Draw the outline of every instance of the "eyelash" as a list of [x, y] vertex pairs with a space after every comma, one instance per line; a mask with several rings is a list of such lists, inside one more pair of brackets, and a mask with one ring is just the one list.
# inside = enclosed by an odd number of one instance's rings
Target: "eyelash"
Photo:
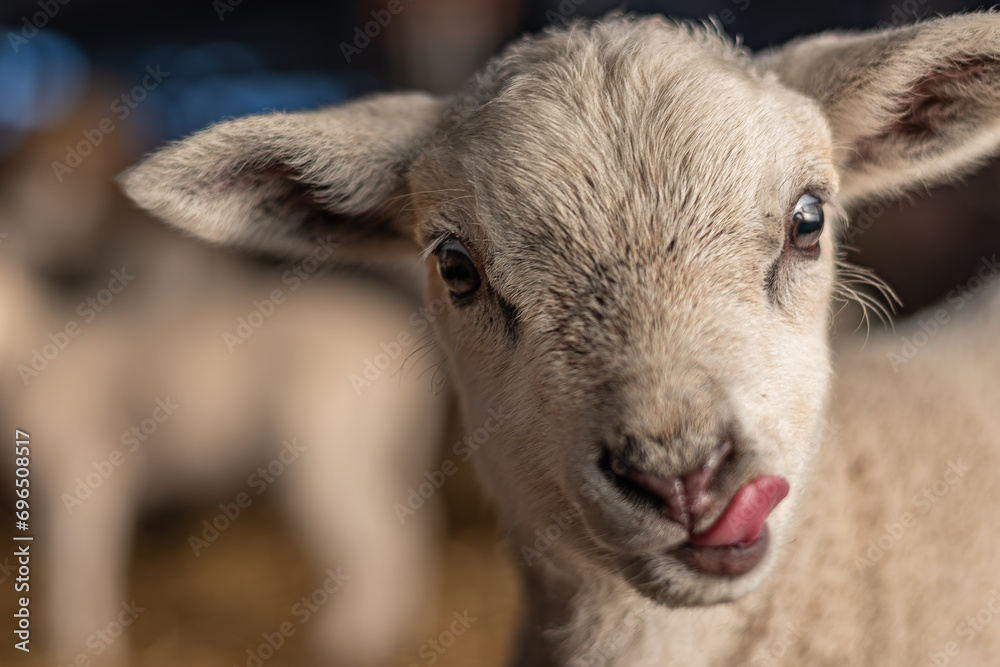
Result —
[[455, 234], [450, 231], [444, 230], [440, 230], [432, 233], [426, 242], [425, 246], [419, 257], [420, 261], [424, 261], [437, 252], [441, 245], [451, 238], [459, 238]]

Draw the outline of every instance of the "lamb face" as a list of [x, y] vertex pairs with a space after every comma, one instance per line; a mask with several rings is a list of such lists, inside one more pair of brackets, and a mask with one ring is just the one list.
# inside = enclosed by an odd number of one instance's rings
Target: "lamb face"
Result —
[[[577, 529], [552, 548], [616, 571], [652, 598], [669, 604], [708, 604], [740, 595], [759, 580], [771, 561], [767, 535], [781, 542], [794, 503], [786, 500], [761, 527], [787, 481], [794, 498], [819, 439], [829, 368], [827, 351], [828, 303], [834, 277], [833, 207], [826, 205], [827, 227], [817, 226], [826, 202], [833, 200], [838, 182], [831, 160], [829, 130], [814, 103], [751, 71], [749, 62], [720, 40], [655, 21], [643, 24], [639, 34], [616, 23], [581, 37], [568, 33], [518, 47], [478, 82], [472, 97], [490, 95], [493, 101], [453, 118], [446, 137], [412, 172], [419, 239], [429, 254], [431, 295], [449, 294], [439, 330], [472, 425], [482, 423], [489, 405], [514, 416], [480, 449], [480, 469], [529, 545], [536, 529], [544, 531], [556, 515], [584, 513]], [[692, 535], [706, 535], [741, 494], [708, 542], [715, 546], [693, 546]]]

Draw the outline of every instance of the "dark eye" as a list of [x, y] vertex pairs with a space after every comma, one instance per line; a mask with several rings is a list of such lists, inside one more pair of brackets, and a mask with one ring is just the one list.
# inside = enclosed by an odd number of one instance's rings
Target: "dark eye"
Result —
[[824, 213], [821, 201], [813, 195], [805, 194], [800, 197], [794, 209], [789, 236], [789, 243], [799, 250], [812, 251], [818, 250], [818, 245], [824, 226]]
[[455, 298], [470, 296], [480, 287], [482, 281], [478, 270], [470, 255], [461, 242], [456, 239], [450, 239], [439, 246], [437, 253], [439, 272], [442, 279]]

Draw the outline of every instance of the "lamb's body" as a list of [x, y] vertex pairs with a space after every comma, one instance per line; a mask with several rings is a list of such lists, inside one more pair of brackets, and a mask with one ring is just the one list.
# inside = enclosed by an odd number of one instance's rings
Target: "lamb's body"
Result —
[[[214, 128], [153, 156], [126, 176], [126, 189], [142, 206], [211, 240], [301, 252], [321, 230], [355, 241], [415, 241], [429, 259], [429, 299], [448, 289], [451, 302], [435, 324], [469, 423], [481, 423], [493, 406], [513, 415], [477, 454], [477, 466], [519, 558], [528, 602], [514, 665], [526, 666], [910, 665], [959, 648], [968, 665], [994, 664], [1000, 633], [992, 626], [966, 642], [958, 623], [988, 603], [997, 568], [998, 500], [991, 484], [1000, 471], [997, 431], [997, 305], [983, 321], [954, 320], [894, 375], [888, 355], [893, 339], [876, 336], [860, 353], [844, 342], [834, 381], [828, 332], [838, 276], [837, 244], [847, 207], [869, 197], [947, 178], [995, 151], [1000, 143], [1000, 17], [984, 13], [874, 34], [819, 36], [759, 58], [742, 52], [710, 32], [659, 20], [615, 19], [520, 41], [491, 63], [456, 99], [446, 102], [415, 95], [385, 96], [310, 114], [250, 118]], [[926, 513], [913, 499], [925, 485], [962, 475]], [[868, 568], [869, 543], [900, 522], [905, 534]], [[561, 535], [542, 547], [537, 539], [556, 521]]]
[[[947, 664], [992, 666], [1000, 656], [1000, 624], [992, 623], [970, 637], [965, 620], [989, 605], [993, 616], [1000, 621], [1000, 490], [996, 483], [1000, 473], [1000, 294], [995, 285], [957, 313], [946, 306], [953, 319], [914, 358], [894, 371], [888, 355], [900, 355], [901, 339], [885, 332], [864, 342], [849, 338], [836, 349], [832, 410], [832, 438], [823, 446], [801, 514], [802, 530], [789, 549], [791, 560], [774, 579], [779, 634], [785, 620], [797, 620], [808, 630], [786, 664], [931, 665], [930, 655], [943, 653], [951, 642], [962, 652]], [[920, 330], [914, 322], [897, 327], [897, 335], [911, 338]]]
[[[90, 319], [76, 308], [93, 290], [59, 295], [26, 264], [24, 248], [6, 248], [0, 267], [5, 288], [0, 298], [0, 356], [11, 373], [2, 379], [0, 422], [29, 431], [32, 439], [32, 517], [41, 542], [47, 604], [40, 606], [39, 623], [47, 629], [50, 664], [71, 664], [81, 653], [94, 660], [92, 634], [115, 618], [134, 596], [125, 585], [135, 526], [141, 512], [176, 503], [203, 504], [205, 521], [224, 527], [240, 519], [219, 518], [221, 502], [233, 512], [238, 496], [244, 496], [243, 513], [267, 498], [284, 500], [290, 524], [315, 559], [317, 587], [337, 570], [350, 579], [310, 625], [320, 657], [356, 665], [380, 664], [394, 647], [409, 640], [431, 593], [436, 510], [430, 506], [401, 526], [392, 508], [400, 489], [419, 482], [431, 463], [448, 399], [417, 373], [394, 375], [391, 367], [363, 388], [350, 383], [402, 333], [419, 338], [410, 316], [418, 305], [369, 279], [331, 275], [311, 264], [311, 272], [289, 273], [288, 265], [266, 271], [179, 238], [142, 216], [131, 215], [116, 239], [117, 254], [107, 260], [129, 283], [103, 311]], [[70, 321], [81, 329], [43, 369], [32, 375], [32, 351], [50, 343], [48, 333], [63, 331]], [[191, 561], [227, 540], [226, 533], [200, 528], [187, 537]], [[101, 653], [101, 665], [128, 664], [127, 634]], [[11, 236], [10, 247], [23, 239], [23, 223]], [[237, 332], [239, 318], [260, 324]], [[258, 302], [269, 317], [250, 315]]]

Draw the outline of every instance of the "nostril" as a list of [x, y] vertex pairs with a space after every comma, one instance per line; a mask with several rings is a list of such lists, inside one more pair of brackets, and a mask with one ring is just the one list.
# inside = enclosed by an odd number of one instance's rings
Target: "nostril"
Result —
[[603, 465], [612, 482], [624, 493], [636, 501], [645, 502], [665, 511], [670, 518], [687, 527], [689, 519], [683, 503], [684, 487], [680, 478], [666, 478], [639, 469], [622, 455], [606, 450]]
[[660, 507], [668, 518], [690, 530], [694, 524], [712, 506], [711, 484], [731, 453], [731, 447], [727, 442], [715, 449], [696, 470], [680, 476], [666, 476], [638, 469], [621, 455], [607, 451], [605, 464], [617, 485], [627, 491], [651, 500]]
[[636, 472], [632, 474], [635, 483], [643, 487], [662, 502], [664, 511], [669, 518], [683, 526], [690, 529], [693, 521], [683, 482], [680, 477], [662, 477], [652, 473]]

